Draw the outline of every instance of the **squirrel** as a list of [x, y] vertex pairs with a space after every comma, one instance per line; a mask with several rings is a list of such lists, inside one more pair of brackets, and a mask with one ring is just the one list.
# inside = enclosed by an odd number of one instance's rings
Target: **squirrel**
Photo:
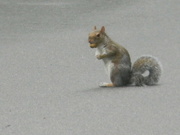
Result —
[[[95, 55], [97, 59], [102, 60], [103, 60], [106, 70], [109, 76], [112, 83], [102, 83], [101, 82], [100, 87], [117, 87], [129, 85], [143, 86], [146, 85], [153, 85], [157, 84], [161, 75], [162, 70], [161, 65], [158, 59], [152, 56], [142, 56], [136, 60], [131, 69], [131, 61], [129, 53], [125, 48], [112, 40], [105, 32], [105, 28], [104, 26], [99, 30], [96, 29], [95, 25], [93, 31], [89, 33], [88, 41], [90, 45], [91, 48], [96, 48], [96, 52]], [[147, 70], [148, 74], [149, 75], [144, 75]]]

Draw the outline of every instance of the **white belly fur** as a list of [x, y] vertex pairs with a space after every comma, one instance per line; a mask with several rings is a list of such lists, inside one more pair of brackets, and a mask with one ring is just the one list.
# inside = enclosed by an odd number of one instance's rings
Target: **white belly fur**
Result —
[[110, 78], [111, 74], [111, 73], [114, 67], [114, 63], [111, 62], [111, 60], [106, 59], [102, 60], [104, 61], [106, 73], [107, 73]]
[[[108, 58], [104, 58], [103, 61], [105, 65], [105, 68], [106, 72], [110, 78], [111, 73], [113, 69], [114, 65], [111, 61], [112, 60]], [[98, 46], [96, 50], [96, 54], [94, 55], [98, 55], [101, 54], [106, 53], [106, 49], [105, 49], [103, 44], [102, 44]]]

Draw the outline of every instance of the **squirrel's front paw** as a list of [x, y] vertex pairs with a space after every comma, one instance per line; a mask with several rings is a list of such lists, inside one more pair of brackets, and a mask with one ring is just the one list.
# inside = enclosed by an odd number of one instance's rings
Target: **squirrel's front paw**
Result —
[[96, 55], [96, 57], [98, 60], [102, 59], [102, 56], [100, 55]]

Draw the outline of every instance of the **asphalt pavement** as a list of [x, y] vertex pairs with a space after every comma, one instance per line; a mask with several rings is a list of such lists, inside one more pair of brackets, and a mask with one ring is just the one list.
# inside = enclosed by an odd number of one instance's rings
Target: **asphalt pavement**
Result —
[[[180, 63], [180, 15], [179, 0], [109, 0], [33, 0], [29, 1], [19, 0], [1, 0], [0, 3], [0, 135], [179, 135], [180, 133]], [[98, 88], [99, 82], [110, 82], [104, 71], [103, 63], [95, 58], [95, 49], [91, 49], [87, 41], [88, 33], [91, 32], [94, 26], [98, 28], [105, 26], [107, 34], [115, 41], [124, 46], [129, 52], [133, 63], [140, 55], [152, 55], [158, 58], [161, 62], [163, 66], [163, 73], [159, 83], [155, 86], [148, 86], [140, 87], [132, 86], [116, 88]]]

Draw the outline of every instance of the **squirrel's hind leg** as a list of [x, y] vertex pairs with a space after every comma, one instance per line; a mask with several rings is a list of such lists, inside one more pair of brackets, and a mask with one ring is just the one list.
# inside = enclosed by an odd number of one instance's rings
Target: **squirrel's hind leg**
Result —
[[119, 87], [124, 86], [128, 84], [129, 84], [130, 74], [131, 74], [130, 69], [131, 68], [126, 69], [124, 68], [118, 69], [120, 68], [114, 68], [114, 70], [112, 70], [110, 78], [112, 83], [113, 83], [114, 87]]

